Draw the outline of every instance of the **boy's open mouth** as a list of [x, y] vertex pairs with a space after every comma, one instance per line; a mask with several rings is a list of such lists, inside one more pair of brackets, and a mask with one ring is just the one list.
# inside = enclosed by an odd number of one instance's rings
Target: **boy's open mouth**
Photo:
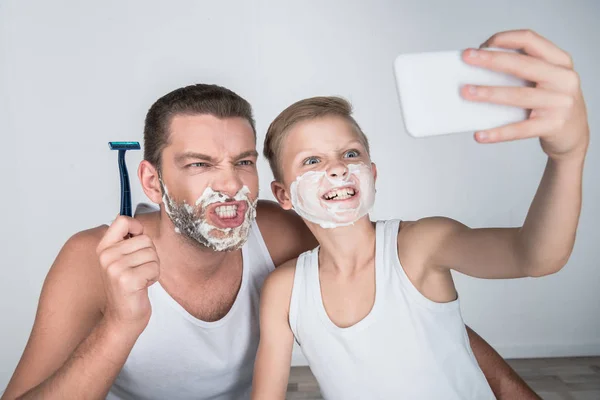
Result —
[[359, 191], [353, 187], [343, 187], [341, 188], [335, 188], [329, 191], [322, 196], [323, 200], [330, 201], [341, 201], [349, 199], [355, 196]]

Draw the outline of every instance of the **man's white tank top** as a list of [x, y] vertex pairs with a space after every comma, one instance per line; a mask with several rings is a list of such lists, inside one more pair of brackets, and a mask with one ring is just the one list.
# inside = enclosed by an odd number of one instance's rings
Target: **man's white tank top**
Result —
[[242, 249], [243, 267], [241, 286], [231, 309], [223, 318], [215, 322], [205, 322], [194, 317], [169, 295], [158, 282], [149, 287], [149, 295], [152, 311], [149, 323], [135, 344], [125, 364], [110, 390], [107, 400], [142, 399], [172, 400], [187, 399], [235, 400], [250, 398], [254, 363], [259, 340], [259, 295], [265, 278], [275, 267], [255, 221], [251, 227], [248, 240]]
[[433, 399], [438, 400], [495, 399], [493, 394], [472, 352], [462, 317], [458, 299], [448, 303], [436, 303], [423, 296], [412, 284], [400, 263], [397, 250], [397, 237], [400, 220], [376, 222], [376, 291], [374, 305], [366, 317], [351, 327], [340, 328], [330, 320], [323, 305], [319, 277], [318, 248], [300, 255], [297, 263], [290, 306], [289, 320], [292, 331], [318, 381], [324, 399], [344, 400]]

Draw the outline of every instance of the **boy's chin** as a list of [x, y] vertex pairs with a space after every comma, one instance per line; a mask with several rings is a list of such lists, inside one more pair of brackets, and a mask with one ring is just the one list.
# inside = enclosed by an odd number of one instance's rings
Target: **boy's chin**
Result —
[[305, 223], [313, 226], [318, 229], [322, 229], [326, 231], [330, 231], [346, 229], [353, 229], [361, 226], [366, 223], [371, 223], [370, 219], [369, 214], [367, 214], [358, 218], [354, 216], [347, 218], [341, 218], [335, 219], [325, 220], [318, 222], [314, 222], [304, 219]]

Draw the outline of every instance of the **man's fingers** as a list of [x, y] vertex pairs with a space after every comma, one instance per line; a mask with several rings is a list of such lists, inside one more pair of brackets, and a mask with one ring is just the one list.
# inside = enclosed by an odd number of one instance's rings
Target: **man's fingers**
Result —
[[566, 52], [547, 39], [533, 31], [529, 30], [511, 30], [498, 33], [492, 36], [483, 43], [480, 47], [494, 47], [521, 50], [530, 55], [544, 60], [550, 63], [566, 68], [573, 68], [573, 62], [571, 56]]
[[129, 292], [138, 291], [148, 287], [157, 281], [158, 281], [160, 273], [159, 264], [156, 262], [148, 262], [137, 267], [123, 272], [119, 277], [119, 281], [121, 288]]
[[475, 139], [481, 143], [493, 143], [504, 142], [535, 137], [538, 137], [551, 130], [551, 121], [541, 118], [535, 118], [484, 131], [475, 132]]
[[107, 248], [99, 254], [99, 260], [101, 265], [105, 267], [120, 259], [124, 256], [137, 252], [143, 249], [150, 249], [156, 252], [156, 249], [150, 237], [146, 235], [139, 235], [124, 241], [119, 242]]
[[467, 85], [460, 90], [463, 97], [471, 101], [493, 103], [518, 107], [526, 109], [547, 108], [558, 108], [571, 107], [574, 100], [572, 96], [539, 88], [525, 87], [497, 87], [470, 85]]
[[108, 275], [111, 279], [117, 279], [125, 270], [134, 269], [142, 265], [152, 262], [159, 263], [159, 259], [155, 250], [151, 248], [146, 248], [135, 252], [122, 256], [112, 262], [105, 265], [106, 271]]
[[133, 218], [125, 216], [118, 216], [113, 222], [104, 235], [97, 248], [98, 253], [118, 242], [125, 240], [124, 238], [130, 234], [136, 236], [143, 233], [143, 225], [138, 221]]

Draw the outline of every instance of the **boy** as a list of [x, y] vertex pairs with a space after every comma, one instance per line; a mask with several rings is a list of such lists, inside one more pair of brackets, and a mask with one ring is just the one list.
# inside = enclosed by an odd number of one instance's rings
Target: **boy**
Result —
[[[449, 218], [427, 218], [414, 222], [392, 220], [371, 223], [368, 213], [374, 200], [377, 169], [370, 159], [368, 141], [351, 115], [350, 104], [334, 96], [302, 100], [287, 108], [273, 121], [267, 133], [264, 152], [274, 172], [273, 193], [284, 209], [293, 209], [301, 216], [320, 244], [317, 248], [285, 263], [268, 277], [263, 289], [260, 314], [261, 336], [255, 367], [253, 399], [284, 399], [294, 338], [300, 345], [326, 399], [486, 399], [494, 396], [470, 349], [450, 269], [481, 278], [539, 277], [557, 272], [566, 264], [573, 246], [580, 211], [582, 169], [589, 138], [585, 108], [579, 87], [565, 86], [569, 69], [549, 62], [542, 51], [536, 57], [509, 55], [510, 67], [538, 84], [535, 88], [515, 89], [466, 87], [462, 94], [473, 100], [502, 101], [532, 110], [530, 119], [523, 123], [475, 134], [478, 141], [488, 142], [538, 136], [549, 158], [546, 170], [523, 227], [499, 229], [471, 229]], [[481, 54], [490, 52], [472, 50], [464, 56], [501, 64], [505, 55]], [[518, 68], [526, 61], [532, 68]]]

